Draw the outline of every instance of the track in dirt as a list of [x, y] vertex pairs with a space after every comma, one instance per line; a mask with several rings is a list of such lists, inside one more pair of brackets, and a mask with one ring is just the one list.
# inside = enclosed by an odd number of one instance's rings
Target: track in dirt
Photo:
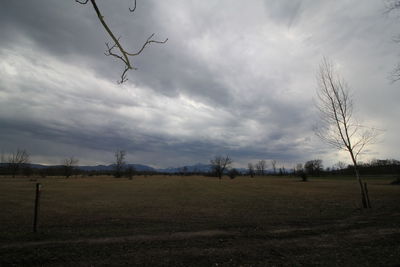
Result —
[[13, 243], [1, 246], [0, 249], [11, 248], [22, 248], [40, 246], [44, 245], [69, 244], [83, 243], [94, 244], [112, 243], [129, 242], [142, 241], [140, 242], [151, 241], [160, 241], [179, 240], [183, 240], [195, 238], [213, 237], [222, 236], [234, 236], [238, 233], [219, 230], [203, 230], [205, 231], [187, 232], [178, 232], [165, 234], [153, 235], [137, 235], [116, 237], [94, 238], [67, 240], [40, 241], [26, 242]]

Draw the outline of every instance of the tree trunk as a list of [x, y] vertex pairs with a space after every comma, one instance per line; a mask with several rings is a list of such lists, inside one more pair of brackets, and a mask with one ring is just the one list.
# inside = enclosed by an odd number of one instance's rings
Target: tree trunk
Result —
[[354, 165], [355, 172], [357, 180], [359, 184], [361, 193], [361, 197], [363, 208], [368, 208], [367, 199], [365, 190], [362, 179], [359, 174], [359, 173], [358, 169], [356, 165]]
[[361, 197], [363, 208], [371, 208], [371, 206], [369, 204], [369, 198], [365, 189], [364, 184], [362, 178], [361, 178], [358, 170], [358, 166], [353, 154], [352, 151], [349, 151], [351, 155], [352, 160], [354, 165], [354, 168], [357, 180], [359, 184], [361, 193]]

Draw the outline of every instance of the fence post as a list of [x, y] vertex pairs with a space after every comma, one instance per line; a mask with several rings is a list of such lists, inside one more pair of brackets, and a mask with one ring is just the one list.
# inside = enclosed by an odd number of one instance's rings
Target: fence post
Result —
[[364, 182], [364, 186], [366, 195], [366, 197], [368, 208], [372, 208], [369, 197], [369, 194], [367, 184], [368, 183]]
[[38, 221], [38, 217], [40, 205], [40, 199], [41, 185], [40, 183], [36, 183], [36, 193], [35, 200], [34, 213], [33, 228], [33, 232], [36, 233], [37, 231]]

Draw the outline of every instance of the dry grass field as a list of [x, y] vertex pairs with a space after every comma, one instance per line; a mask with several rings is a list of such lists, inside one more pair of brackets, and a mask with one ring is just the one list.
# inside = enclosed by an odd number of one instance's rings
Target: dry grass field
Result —
[[[165, 266], [336, 266], [395, 266], [400, 264], [400, 186], [389, 185], [390, 179], [377, 177], [368, 180], [373, 210], [359, 210], [359, 188], [353, 178], [313, 178], [308, 182], [300, 182], [298, 178], [266, 177], [255, 178], [241, 177], [231, 180], [206, 177], [150, 176], [146, 177], [140, 176], [130, 180], [105, 177], [71, 178], [46, 178], [33, 181], [26, 178], [0, 178], [0, 266], [108, 266], [112, 265]], [[42, 191], [38, 233], [32, 233], [34, 194], [36, 181], [43, 185]]]

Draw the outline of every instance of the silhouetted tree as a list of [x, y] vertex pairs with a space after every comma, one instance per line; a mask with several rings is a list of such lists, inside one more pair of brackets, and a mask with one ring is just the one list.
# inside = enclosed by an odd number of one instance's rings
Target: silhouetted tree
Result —
[[130, 179], [132, 179], [136, 172], [135, 168], [131, 165], [130, 165], [126, 168], [125, 172], [125, 176]]
[[277, 161], [275, 160], [271, 160], [271, 164], [273, 169], [273, 173], [276, 174], [276, 165]]
[[[107, 56], [111, 56], [116, 58], [124, 63], [124, 69], [121, 75], [119, 83], [122, 83], [128, 80], [127, 79], [126, 74], [128, 70], [136, 69], [133, 64], [131, 58], [138, 55], [142, 53], [146, 46], [152, 43], [157, 43], [161, 44], [166, 43], [168, 39], [166, 39], [163, 41], [158, 41], [153, 39], [154, 33], [149, 36], [142, 46], [138, 51], [133, 53], [126, 50], [122, 45], [119, 37], [118, 39], [105, 21], [104, 17], [97, 5], [96, 0], [90, 0], [90, 1], [102, 25], [112, 40], [112, 44], [106, 43], [107, 48], [105, 54]], [[89, 0], [74, 0], [78, 3], [83, 5], [88, 4]], [[133, 8], [129, 8], [129, 11], [133, 13], [136, 9], [136, 0], [135, 0]]]
[[69, 158], [64, 159], [62, 163], [63, 171], [65, 177], [68, 178], [73, 175], [74, 171], [74, 167], [75, 168], [79, 161], [79, 160], [73, 157], [69, 157]]
[[317, 78], [318, 82], [317, 98], [317, 108], [319, 109], [321, 117], [321, 123], [320, 127], [316, 129], [316, 133], [323, 141], [337, 149], [344, 150], [348, 152], [352, 160], [356, 176], [360, 186], [362, 203], [364, 208], [369, 208], [370, 206], [365, 184], [359, 174], [358, 167], [357, 157], [367, 146], [375, 141], [378, 133], [375, 129], [360, 125], [353, 119], [353, 102], [349, 92], [349, 88], [345, 81], [336, 73], [332, 63], [328, 59], [324, 58], [320, 66]]
[[318, 159], [314, 160], [311, 160], [306, 162], [304, 166], [305, 172], [310, 175], [315, 176], [320, 175], [321, 171], [322, 173], [323, 167], [322, 160]]
[[252, 163], [248, 163], [248, 174], [252, 179], [255, 175], [255, 171], [254, 167]]
[[13, 178], [14, 177], [22, 170], [22, 169], [25, 165], [29, 164], [29, 154], [25, 151], [27, 150], [22, 150], [18, 149], [17, 152], [10, 155], [7, 162], [8, 168]]
[[226, 169], [227, 170], [229, 168], [232, 163], [232, 161], [228, 156], [224, 157], [220, 156], [216, 156], [214, 159], [210, 160], [212, 171], [213, 175], [214, 175], [220, 179], [221, 179]]
[[264, 176], [266, 167], [266, 161], [264, 160], [260, 160], [260, 162], [259, 160], [255, 166], [258, 174], [262, 176]]
[[296, 175], [300, 177], [304, 182], [308, 181], [308, 179], [307, 175], [304, 170], [303, 165], [300, 163], [299, 162], [296, 166], [295, 171]]
[[230, 179], [234, 179], [235, 178], [240, 174], [239, 171], [238, 171], [234, 168], [228, 171], [228, 175]]
[[125, 166], [125, 160], [126, 152], [122, 150], [118, 150], [120, 151], [115, 152], [115, 158], [116, 160], [114, 166], [114, 176], [117, 178], [121, 177], [123, 174], [123, 173]]

